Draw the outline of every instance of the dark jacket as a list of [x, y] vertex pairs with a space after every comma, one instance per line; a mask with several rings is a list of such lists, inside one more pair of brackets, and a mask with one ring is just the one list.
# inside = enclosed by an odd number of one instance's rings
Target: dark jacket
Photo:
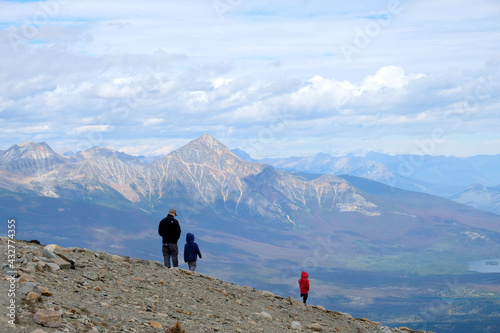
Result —
[[193, 233], [187, 233], [186, 236], [186, 243], [184, 249], [184, 262], [190, 262], [197, 261], [197, 254], [201, 260], [202, 256], [197, 243], [194, 241], [195, 237]]
[[177, 243], [180, 237], [181, 233], [181, 228], [178, 221], [174, 217], [173, 215], [168, 214], [165, 218], [160, 221], [158, 228], [158, 233], [162, 238], [162, 243], [165, 244]]
[[299, 279], [300, 293], [301, 294], [308, 294], [309, 290], [309, 282], [308, 278], [309, 276], [307, 272], [303, 271], [302, 271], [301, 275], [301, 279]]

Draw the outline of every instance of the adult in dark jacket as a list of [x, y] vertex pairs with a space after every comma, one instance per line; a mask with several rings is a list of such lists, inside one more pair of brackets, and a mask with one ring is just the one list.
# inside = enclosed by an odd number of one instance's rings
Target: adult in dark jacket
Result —
[[195, 271], [197, 262], [197, 257], [198, 255], [201, 260], [202, 256], [198, 244], [193, 240], [195, 240], [195, 236], [191, 233], [187, 233], [186, 238], [186, 243], [184, 249], [184, 262], [187, 263], [190, 271]]
[[170, 209], [169, 214], [165, 218], [160, 221], [158, 228], [158, 233], [162, 238], [162, 252], [164, 259], [164, 265], [169, 268], [171, 267], [170, 262], [170, 258], [172, 258], [172, 267], [178, 267], [178, 247], [177, 243], [180, 237], [181, 233], [181, 228], [175, 216], [177, 216], [175, 209]]

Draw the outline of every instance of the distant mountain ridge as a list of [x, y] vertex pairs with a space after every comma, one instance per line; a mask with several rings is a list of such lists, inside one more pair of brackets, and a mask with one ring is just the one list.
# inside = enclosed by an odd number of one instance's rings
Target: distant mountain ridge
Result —
[[[199, 138], [148, 165], [141, 162], [138, 158], [104, 148], [94, 147], [70, 157], [57, 154], [45, 143], [30, 143], [13, 146], [0, 155], [0, 166], [7, 174], [3, 182], [6, 189], [16, 192], [34, 193], [45, 196], [69, 199], [82, 199], [89, 202], [109, 204], [109, 198], [114, 198], [117, 206], [137, 206], [148, 211], [153, 211], [167, 202], [178, 202], [182, 207], [187, 202], [199, 202], [217, 213], [251, 215], [255, 213], [264, 218], [285, 223], [295, 223], [288, 212], [306, 207], [308, 202], [314, 202], [322, 208], [340, 211], [357, 211], [368, 215], [377, 214], [375, 206], [363, 199], [357, 191], [344, 180], [334, 176], [325, 176], [313, 181], [306, 181], [260, 163], [242, 161], [226, 147], [207, 133]], [[260, 194], [261, 190], [266, 190], [272, 198]], [[191, 204], [185, 209], [194, 210]], [[273, 184], [268, 186], [260, 184]]]
[[454, 184], [458, 187], [469, 186], [476, 183], [481, 183], [487, 186], [495, 186], [500, 184], [500, 175], [497, 171], [500, 166], [500, 155], [482, 156], [480, 155], [466, 158], [423, 155], [397, 155], [393, 156], [384, 154], [371, 152], [363, 156], [350, 155], [338, 157], [322, 153], [306, 157], [270, 158], [266, 158], [258, 161], [289, 171], [298, 171], [329, 174], [350, 174], [356, 176], [361, 176], [386, 183], [392, 179], [393, 183], [405, 179], [409, 181], [417, 181], [447, 186]]
[[[371, 179], [398, 188], [432, 194], [467, 204], [473, 207], [497, 213], [496, 204], [484, 205], [479, 202], [458, 200], [459, 195], [470, 186], [479, 183], [486, 187], [493, 187], [500, 184], [500, 155], [480, 155], [466, 158], [423, 155], [397, 155], [393, 156], [379, 153], [370, 152], [364, 156], [355, 156], [350, 154], [339, 157], [321, 153], [312, 156], [280, 158], [266, 158], [259, 161], [289, 172], [301, 172], [317, 174], [351, 175]], [[246, 159], [254, 160], [244, 152], [240, 151], [239, 156]]]

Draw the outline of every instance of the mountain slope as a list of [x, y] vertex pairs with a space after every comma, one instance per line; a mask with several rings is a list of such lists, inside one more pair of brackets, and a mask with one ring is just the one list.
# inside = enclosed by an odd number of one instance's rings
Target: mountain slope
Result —
[[[273, 225], [261, 225], [257, 228], [239, 223], [221, 224], [222, 215], [213, 219], [207, 215], [187, 219], [181, 210], [180, 222], [184, 233], [194, 232], [203, 254], [198, 270], [227, 281], [272, 291], [280, 295], [295, 295], [297, 278], [304, 269], [312, 273], [313, 285], [310, 296], [311, 304], [321, 304], [329, 308], [362, 316], [369, 314], [374, 320], [391, 323], [391, 326], [410, 326], [442, 332], [483, 332], [484, 324], [472, 311], [472, 317], [463, 314], [478, 308], [487, 318], [498, 282], [484, 276], [467, 274], [467, 264], [463, 259], [491, 258], [498, 253], [499, 239], [488, 239], [495, 234], [475, 228], [467, 228], [457, 222], [398, 214], [360, 218], [363, 214], [347, 213], [336, 215], [334, 224], [320, 226], [321, 230], [313, 228], [315, 221], [310, 221], [308, 229], [289, 230]], [[17, 237], [27, 239], [35, 238], [45, 243], [56, 242], [64, 246], [75, 246], [155, 260], [161, 261], [161, 239], [156, 232], [158, 222], [163, 216], [134, 211], [123, 211], [108, 207], [55, 198], [37, 197], [0, 192], [0, 206], [7, 216], [16, 218]], [[427, 303], [441, 304], [443, 288], [449, 286], [442, 281], [456, 281], [451, 290], [451, 297], [462, 299], [439, 309], [447, 311], [444, 322], [421, 322], [419, 318], [425, 314]], [[370, 190], [358, 183], [368, 197], [374, 190], [385, 196], [392, 196], [395, 202], [402, 193], [391, 194], [391, 188], [373, 181], [375, 189]], [[474, 290], [474, 298], [464, 298], [462, 291]], [[462, 272], [457, 275], [440, 275], [447, 272]], [[418, 205], [427, 204], [423, 195]], [[383, 191], [376, 189], [382, 185]]]
[[486, 187], [480, 184], [476, 184], [471, 186], [465, 190], [451, 198], [451, 200], [458, 202], [480, 209], [493, 212], [500, 215], [500, 185], [495, 187]]
[[[166, 332], [178, 322], [186, 332], [294, 332], [302, 330], [355, 333], [369, 333], [373, 332], [396, 333], [402, 331], [365, 319], [357, 318], [316, 305], [303, 306], [297, 297], [277, 295], [271, 292], [233, 284], [207, 275], [180, 269], [165, 269], [160, 262], [109, 254], [101, 251], [95, 252], [76, 247], [63, 248], [54, 244], [45, 247], [32, 242], [18, 241], [23, 250], [20, 254], [20, 263], [17, 267], [20, 276], [16, 288], [19, 302], [26, 304], [15, 311], [16, 327], [8, 327], [25, 332], [38, 332], [43, 325], [45, 330], [52, 330], [76, 332]], [[75, 269], [61, 269], [46, 257], [58, 253], [75, 262]], [[7, 239], [0, 236], [0, 250], [7, 251]], [[0, 302], [6, 308], [8, 299], [4, 297]], [[2, 285], [10, 282], [3, 280]]]

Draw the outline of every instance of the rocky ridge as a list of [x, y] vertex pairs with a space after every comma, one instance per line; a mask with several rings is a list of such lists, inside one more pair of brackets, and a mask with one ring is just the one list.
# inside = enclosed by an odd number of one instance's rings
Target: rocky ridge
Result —
[[[0, 280], [3, 291], [15, 286], [15, 325], [8, 324], [4, 318], [2, 326], [9, 328], [9, 332], [49, 333], [54, 332], [168, 332], [178, 321], [184, 332], [335, 332], [358, 333], [426, 333], [405, 328], [389, 328], [365, 318], [354, 318], [348, 314], [328, 310], [319, 305], [306, 306], [291, 296], [287, 298], [265, 291], [221, 281], [213, 277], [181, 269], [166, 269], [161, 262], [145, 260], [109, 254], [105, 252], [93, 252], [83, 248], [63, 248], [54, 244], [45, 246], [35, 241], [16, 241], [14, 270], [10, 268], [8, 263], [2, 263], [2, 276]], [[7, 237], [0, 237], [0, 249], [7, 254]], [[4, 292], [0, 304], [4, 310], [11, 301]]]
[[376, 205], [366, 200], [358, 190], [342, 178], [331, 175], [308, 181], [260, 163], [243, 161], [221, 143], [209, 135], [206, 134], [148, 165], [142, 163], [138, 158], [103, 148], [95, 147], [70, 157], [57, 154], [45, 143], [29, 143], [13, 146], [0, 154], [0, 188], [17, 193], [26, 193], [39, 196], [82, 201], [124, 208], [138, 208], [152, 213], [166, 202], [178, 202], [177, 206], [192, 210], [194, 201], [198, 208], [196, 212], [208, 209], [219, 215], [252, 215], [268, 221], [289, 224], [292, 218], [305, 215], [314, 216], [317, 211], [324, 210], [328, 213], [355, 211], [368, 216], [380, 215]]

